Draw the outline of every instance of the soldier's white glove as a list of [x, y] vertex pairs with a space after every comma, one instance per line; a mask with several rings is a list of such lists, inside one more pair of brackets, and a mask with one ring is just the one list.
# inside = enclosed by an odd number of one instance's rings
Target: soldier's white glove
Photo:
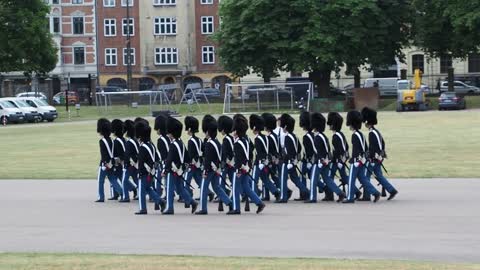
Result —
[[355, 162], [354, 165], [356, 168], [360, 166], [360, 162]]
[[338, 163], [337, 165], [338, 169], [342, 169], [343, 168], [343, 164], [342, 163]]
[[379, 161], [381, 163], [382, 162], [384, 158], [380, 155], [377, 153], [375, 153], [375, 159]]
[[312, 166], [313, 165], [309, 162], [307, 163], [306, 164], [307, 170], [311, 170]]
[[259, 167], [260, 170], [263, 170], [265, 167], [266, 166], [262, 163], [260, 163], [258, 167]]
[[106, 167], [102, 165], [101, 168], [102, 171], [106, 171], [107, 168]]
[[172, 171], [178, 175], [180, 176], [183, 175], [183, 170], [179, 168], [178, 168], [174, 162], [172, 162]]
[[287, 169], [290, 170], [294, 167], [294, 165], [290, 163], [287, 165]]
[[317, 166], [319, 169], [323, 168], [323, 165], [320, 159], [317, 164]]
[[217, 171], [218, 169], [218, 168], [213, 161], [212, 163], [211, 161], [211, 167], [213, 171]]
[[242, 170], [248, 173], [250, 171], [250, 167], [247, 165], [242, 165], [241, 170]]
[[298, 161], [299, 160], [294, 159], [296, 160], [293, 160], [293, 164], [296, 165], [297, 165]]

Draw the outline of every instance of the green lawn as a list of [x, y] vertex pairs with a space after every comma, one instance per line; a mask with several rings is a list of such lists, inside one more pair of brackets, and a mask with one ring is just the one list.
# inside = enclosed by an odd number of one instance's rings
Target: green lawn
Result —
[[162, 270], [198, 270], [202, 269], [215, 270], [238, 270], [242, 269], [257, 270], [320, 270], [324, 269], [333, 270], [469, 270], [480, 269], [480, 265], [464, 264], [449, 264], [424, 262], [392, 261], [352, 260], [312, 259], [286, 259], [264, 258], [223, 258], [176, 256], [112, 255], [70, 254], [7, 254], [0, 254], [0, 270], [15, 270], [19, 269], [26, 270], [97, 270]]
[[[430, 178], [434, 177], [469, 178], [480, 177], [477, 170], [480, 145], [478, 134], [480, 134], [480, 109], [475, 111], [417, 112], [404, 113], [384, 112], [379, 113], [379, 129], [382, 131], [387, 144], [386, 148], [389, 158], [385, 163], [391, 178]], [[0, 160], [2, 167], [0, 179], [95, 179], [99, 160], [98, 139], [95, 121], [79, 122], [60, 124], [13, 125], [5, 127], [0, 127], [0, 137], [2, 141], [2, 153]], [[350, 139], [351, 132], [345, 129], [346, 136]], [[297, 128], [297, 135], [303, 135], [302, 131]], [[331, 132], [327, 132], [327, 136], [331, 137]], [[152, 139], [156, 140], [158, 136], [154, 135]]]

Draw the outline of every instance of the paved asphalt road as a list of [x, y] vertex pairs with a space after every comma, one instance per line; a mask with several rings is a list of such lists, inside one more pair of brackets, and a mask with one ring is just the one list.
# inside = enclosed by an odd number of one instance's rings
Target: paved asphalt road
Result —
[[398, 180], [394, 181], [400, 192], [396, 200], [389, 202], [383, 200], [376, 204], [363, 202], [352, 205], [343, 205], [335, 203], [320, 203], [313, 205], [293, 202], [286, 205], [269, 204], [262, 215], [249, 213], [238, 216], [227, 216], [216, 212], [216, 205], [210, 204], [210, 216], [194, 216], [177, 203], [175, 216], [162, 216], [150, 209], [150, 215], [140, 217], [132, 215], [137, 209], [137, 203], [123, 204], [112, 202], [94, 204], [96, 181], [34, 181], [22, 180], [12, 181], [0, 180], [0, 252], [95, 252], [104, 253], [232, 256], [305, 257], [427, 260], [451, 262], [480, 262], [480, 206], [478, 199], [480, 180]]

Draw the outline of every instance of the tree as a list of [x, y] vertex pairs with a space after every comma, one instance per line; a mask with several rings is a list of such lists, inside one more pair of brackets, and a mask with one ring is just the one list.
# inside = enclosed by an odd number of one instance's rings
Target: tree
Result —
[[272, 77], [278, 76], [277, 71], [283, 68], [282, 58], [285, 50], [288, 44], [287, 36], [288, 32], [288, 17], [284, 16], [288, 13], [288, 8], [287, 1], [283, 0], [226, 0], [221, 2], [220, 13], [222, 25], [215, 35], [214, 39], [220, 44], [218, 51], [223, 67], [234, 75], [239, 77], [247, 75], [252, 72], [261, 74], [265, 82], [269, 82]]
[[49, 12], [48, 6], [41, 0], [26, 0], [22, 1], [8, 0], [0, 0], [0, 38], [0, 72], [22, 71], [28, 74], [35, 73], [42, 74], [47, 73], [55, 68], [57, 61], [57, 49], [49, 32], [47, 16]]

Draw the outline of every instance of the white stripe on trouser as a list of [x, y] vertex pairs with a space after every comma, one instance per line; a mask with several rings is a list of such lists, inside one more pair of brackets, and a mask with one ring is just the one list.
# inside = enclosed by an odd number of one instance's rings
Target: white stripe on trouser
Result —
[[285, 164], [282, 164], [281, 175], [280, 179], [281, 183], [281, 200], [285, 199], [284, 198], [284, 170]]
[[142, 200], [145, 199], [142, 195], [142, 179], [139, 179], [139, 186], [138, 190], [139, 198], [139, 209], [141, 210], [145, 210], [143, 209], [142, 208]]
[[121, 194], [123, 192], [122, 183], [120, 180], [120, 179], [117, 178], [116, 180], [118, 184], [121, 188], [122, 189]]
[[204, 189], [205, 179], [203, 178], [201, 183], [200, 192], [200, 205], [202, 206], [202, 210], [206, 210], [207, 209], [203, 209], [203, 200], [204, 196], [203, 195]]
[[171, 174], [170, 172], [167, 176], [167, 188], [166, 186], [167, 192], [167, 210], [173, 210], [171, 209], [170, 200], [170, 184]]
[[234, 210], [237, 210], [238, 209], [236, 203], [237, 203], [236, 200], [236, 177], [237, 177], [235, 173], [234, 174], [233, 179], [232, 194]]
[[127, 189], [123, 187], [125, 187], [124, 184], [126, 172], [126, 170], [123, 170], [122, 177], [122, 183], [121, 183], [123, 194], [123, 198], [126, 198], [126, 193], [129, 192], [125, 190]]
[[316, 179], [316, 169], [319, 167], [315, 165], [313, 169], [312, 178], [311, 176], [310, 185], [310, 199], [313, 199], [314, 193], [315, 192], [317, 191], [314, 191], [315, 187], [314, 186], [314, 179]]
[[101, 169], [101, 165], [98, 170], [97, 183], [97, 188], [98, 198], [100, 201], [100, 179]]
[[[255, 179], [252, 179], [251, 185], [252, 187], [252, 191], [256, 192], [256, 189], [254, 188], [255, 184]], [[253, 176], [256, 178], [257, 178], [257, 174], [256, 176], [257, 170], [257, 166], [255, 166], [254, 169], [253, 174], [254, 172]]]
[[349, 183], [348, 181], [349, 186], [348, 187], [348, 192], [347, 196], [348, 200], [352, 200], [353, 198], [350, 197], [353, 190], [352, 181], [353, 169], [355, 165], [353, 164], [351, 164], [349, 178]]

